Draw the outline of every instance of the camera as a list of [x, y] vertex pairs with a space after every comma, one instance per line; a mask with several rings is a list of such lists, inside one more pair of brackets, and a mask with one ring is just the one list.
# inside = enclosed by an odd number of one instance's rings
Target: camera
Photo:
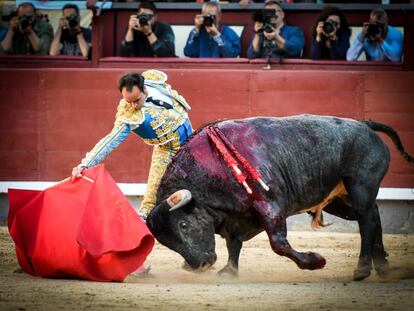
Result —
[[335, 33], [338, 27], [337, 28], [338, 24], [336, 22], [328, 20], [329, 21], [324, 22], [323, 26], [323, 30], [325, 34], [329, 35]]
[[211, 27], [211, 26], [216, 23], [215, 22], [216, 16], [214, 15], [208, 14], [203, 16], [203, 26]]
[[76, 28], [78, 25], [78, 17], [75, 15], [71, 15], [67, 17], [66, 18], [68, 22], [69, 27], [72, 28]]
[[30, 16], [22, 15], [24, 16], [19, 17], [19, 22], [21, 29], [25, 29], [29, 27], [32, 23], [32, 20]]
[[274, 31], [275, 24], [271, 22], [273, 18], [275, 21], [278, 17], [276, 14], [276, 10], [274, 9], [264, 9], [253, 14], [253, 21], [256, 22], [261, 22], [264, 26], [258, 30], [257, 29], [257, 33], [264, 33], [262, 32], [270, 33]]
[[137, 18], [139, 21], [140, 26], [145, 26], [149, 25], [149, 21], [152, 19], [152, 15], [144, 13], [137, 15]]
[[379, 25], [374, 23], [370, 23], [368, 26], [367, 30], [367, 34], [372, 37], [375, 37], [382, 33], [382, 27]]

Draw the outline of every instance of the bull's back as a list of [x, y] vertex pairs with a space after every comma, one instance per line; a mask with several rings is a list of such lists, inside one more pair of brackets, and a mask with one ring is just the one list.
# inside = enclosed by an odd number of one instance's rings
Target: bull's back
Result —
[[[271, 187], [272, 191], [266, 193], [257, 185], [253, 185], [254, 190], [263, 194], [268, 200], [282, 201], [294, 210], [299, 210], [319, 203], [332, 191], [342, 178], [357, 168], [360, 160], [371, 154], [373, 145], [385, 155], [388, 150], [379, 137], [364, 124], [355, 120], [309, 115], [302, 115], [282, 118], [259, 117], [246, 119], [221, 121], [215, 124], [246, 160], [261, 173], [265, 182]], [[189, 189], [197, 200], [214, 208], [236, 213], [243, 213], [250, 208], [253, 199], [236, 180], [223, 158], [209, 140], [205, 127], [184, 145], [168, 168], [162, 182], [158, 197], [159, 201], [164, 199], [175, 191], [184, 188]]]
[[275, 194], [274, 200], [284, 200], [287, 205], [294, 210], [299, 210], [320, 203], [340, 183], [342, 178], [351, 174], [357, 174], [361, 167], [361, 163], [370, 162], [369, 158], [381, 158], [388, 163], [389, 159], [388, 150], [386, 146], [378, 136], [363, 123], [350, 119], [310, 115], [301, 115], [284, 118], [254, 118], [221, 122], [220, 126], [222, 130], [236, 146], [253, 164], [264, 175], [264, 179], [271, 182], [278, 190]]
[[336, 171], [342, 168], [351, 146], [363, 136], [367, 136], [370, 130], [365, 125], [353, 120], [309, 115], [280, 118], [254, 118], [221, 122], [219, 126], [224, 133], [242, 154], [247, 156], [252, 163], [258, 166], [262, 166], [265, 171], [276, 173], [271, 168], [282, 168], [295, 175], [317, 173], [324, 175], [324, 171]]

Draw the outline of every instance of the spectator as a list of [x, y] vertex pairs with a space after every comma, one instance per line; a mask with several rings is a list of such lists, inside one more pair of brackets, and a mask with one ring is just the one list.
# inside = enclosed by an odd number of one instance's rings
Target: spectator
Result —
[[226, 58], [236, 57], [240, 54], [241, 46], [239, 36], [228, 25], [220, 25], [221, 15], [221, 8], [219, 2], [205, 2], [202, 7], [202, 13], [196, 15], [194, 21], [195, 26], [189, 35], [184, 50], [185, 56], [192, 57], [207, 57], [211, 58], [216, 57], [228, 57]]
[[175, 57], [175, 38], [174, 33], [170, 25], [159, 21], [157, 21], [157, 10], [155, 4], [149, 1], [142, 1], [139, 6], [137, 15], [130, 16], [128, 27], [121, 48], [121, 56], [132, 57]]
[[369, 22], [364, 22], [362, 31], [357, 36], [347, 53], [347, 60], [354, 61], [358, 59], [362, 52], [365, 52], [367, 60], [400, 62], [402, 57], [403, 45], [403, 37], [402, 33], [393, 27], [388, 25], [388, 20], [386, 12], [381, 8], [373, 10], [370, 15]]
[[313, 29], [312, 38], [313, 38], [311, 52], [313, 60], [324, 59], [346, 59], [346, 54], [350, 44], [349, 42], [351, 33], [344, 13], [338, 7], [326, 7], [319, 16]]
[[80, 17], [79, 10], [76, 4], [70, 4], [70, 3], [63, 6], [62, 11], [63, 15], [60, 19], [59, 24], [50, 48], [50, 55], [80, 55], [87, 57], [90, 49], [91, 39], [91, 30], [80, 26]]
[[53, 37], [53, 29], [49, 22], [48, 22], [36, 14], [36, 10], [33, 4], [29, 2], [26, 2], [19, 5], [17, 9], [17, 13], [11, 17], [7, 34], [1, 42], [2, 49], [8, 54], [48, 54], [50, 45]]
[[284, 22], [284, 12], [281, 7], [279, 1], [275, 0], [265, 0], [265, 10], [260, 14], [255, 14], [254, 18], [255, 22], [254, 26], [255, 34], [253, 39], [248, 49], [247, 54], [248, 58], [275, 57], [285, 57], [300, 58], [304, 45], [304, 35], [301, 29], [295, 26], [286, 25]]

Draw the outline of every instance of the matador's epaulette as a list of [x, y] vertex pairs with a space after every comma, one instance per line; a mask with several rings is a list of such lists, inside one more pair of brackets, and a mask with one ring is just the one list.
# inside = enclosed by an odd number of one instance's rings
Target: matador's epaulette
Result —
[[144, 118], [143, 114], [141, 110], [137, 110], [129, 103], [122, 99], [119, 104], [117, 108], [116, 119], [117, 121], [121, 121], [128, 124], [138, 125], [144, 122]]
[[168, 76], [163, 72], [158, 70], [150, 69], [152, 70], [147, 70], [142, 73], [142, 75], [145, 79], [146, 82], [154, 84], [163, 84], [167, 82]]

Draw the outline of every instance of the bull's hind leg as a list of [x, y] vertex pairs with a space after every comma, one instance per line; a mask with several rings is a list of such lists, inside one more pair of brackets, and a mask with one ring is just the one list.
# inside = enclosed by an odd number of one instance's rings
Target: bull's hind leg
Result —
[[258, 214], [261, 225], [268, 235], [271, 246], [274, 252], [281, 256], [285, 256], [293, 260], [297, 264], [299, 268], [313, 270], [323, 268], [327, 261], [319, 254], [311, 252], [303, 253], [295, 251], [290, 245], [287, 239], [286, 218], [284, 211], [274, 202], [271, 203], [266, 201], [254, 201], [254, 207]]
[[382, 235], [382, 227], [377, 204], [374, 204], [374, 209], [375, 221], [376, 225], [374, 242], [373, 251], [373, 261], [375, 269], [380, 276], [383, 277], [387, 274], [389, 268], [389, 264], [386, 258], [388, 255], [384, 249]]
[[[377, 204], [374, 204], [374, 209], [373, 214], [375, 225], [374, 242], [372, 254], [375, 269], [380, 276], [385, 276], [389, 268], [388, 262], [386, 258], [388, 255], [384, 248], [382, 238], [382, 229]], [[330, 204], [324, 209], [324, 211], [341, 218], [348, 220], [357, 220], [357, 215], [352, 205], [348, 205], [344, 200], [337, 198]]]
[[354, 280], [361, 280], [369, 276], [371, 272], [373, 256], [374, 246], [378, 229], [376, 228], [380, 227], [378, 211], [375, 202], [376, 191], [374, 186], [369, 186], [368, 184], [353, 180], [348, 180], [346, 185], [349, 193], [359, 226], [361, 239], [361, 246], [359, 259], [357, 268], [354, 272]]

